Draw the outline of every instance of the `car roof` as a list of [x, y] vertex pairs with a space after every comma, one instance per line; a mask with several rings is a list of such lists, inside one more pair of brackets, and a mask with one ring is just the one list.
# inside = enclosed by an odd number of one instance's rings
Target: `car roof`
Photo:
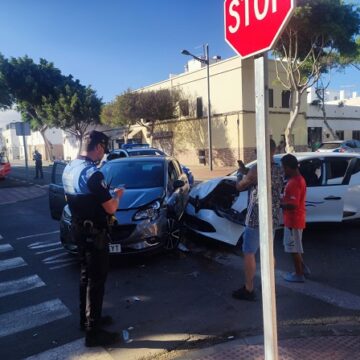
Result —
[[175, 159], [169, 156], [154, 156], [156, 155], [151, 156], [147, 156], [139, 155], [140, 156], [135, 156], [119, 158], [113, 159], [107, 162], [106, 164], [121, 162], [126, 161], [130, 162], [147, 161], [152, 162], [156, 161], [159, 162], [163, 162], [171, 160], [175, 160]]
[[[299, 161], [307, 159], [316, 158], [334, 158], [334, 157], [338, 158], [342, 158], [355, 157], [360, 158], [360, 153], [354, 153], [350, 152], [346, 153], [326, 152], [300, 152], [298, 153], [293, 153], [292, 155], [296, 156], [296, 157]], [[277, 154], [273, 157], [280, 160], [285, 154]]]

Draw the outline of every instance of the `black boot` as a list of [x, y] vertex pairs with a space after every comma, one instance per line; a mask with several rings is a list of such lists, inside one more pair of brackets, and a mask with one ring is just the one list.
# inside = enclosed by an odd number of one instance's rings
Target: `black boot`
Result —
[[120, 336], [119, 334], [114, 332], [110, 332], [100, 329], [91, 329], [93, 330], [88, 330], [86, 331], [85, 342], [85, 346], [88, 347], [103, 346], [107, 346], [111, 345], [115, 343], [120, 340]]

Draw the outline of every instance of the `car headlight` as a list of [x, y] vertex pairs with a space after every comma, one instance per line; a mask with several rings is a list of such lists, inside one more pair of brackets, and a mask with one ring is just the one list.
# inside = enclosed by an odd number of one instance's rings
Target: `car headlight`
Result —
[[140, 220], [149, 219], [153, 221], [154, 220], [159, 217], [160, 211], [160, 203], [159, 201], [155, 201], [147, 206], [146, 208], [143, 208], [137, 211], [134, 216], [133, 219], [134, 220]]

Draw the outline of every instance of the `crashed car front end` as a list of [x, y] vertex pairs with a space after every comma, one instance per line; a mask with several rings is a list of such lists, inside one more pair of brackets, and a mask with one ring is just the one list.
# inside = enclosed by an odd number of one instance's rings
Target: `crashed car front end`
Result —
[[[116, 222], [110, 228], [110, 233], [111, 241], [109, 249], [111, 254], [125, 253], [144, 252], [164, 247], [164, 243], [167, 239], [168, 229], [167, 208], [159, 206], [161, 202], [157, 201], [142, 208], [116, 212]], [[60, 237], [63, 245], [70, 253], [77, 253], [77, 246], [71, 235], [71, 213], [68, 205], [64, 208], [60, 224]]]
[[186, 214], [184, 222], [186, 227], [192, 231], [203, 236], [233, 245], [236, 245], [241, 237], [244, 230], [244, 222], [246, 214], [247, 196], [247, 192], [238, 193], [236, 189], [236, 176], [228, 176], [226, 177], [213, 179], [199, 184], [192, 189], [190, 193], [189, 201], [186, 208]]

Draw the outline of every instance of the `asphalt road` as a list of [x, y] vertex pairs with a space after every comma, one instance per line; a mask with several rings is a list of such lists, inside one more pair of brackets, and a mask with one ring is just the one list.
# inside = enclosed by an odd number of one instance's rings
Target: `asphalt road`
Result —
[[[238, 301], [231, 298], [231, 291], [243, 284], [242, 261], [239, 250], [189, 236], [191, 253], [160, 254], [149, 258], [113, 258], [105, 294], [104, 313], [111, 314], [116, 322], [109, 329], [123, 333], [129, 339], [109, 350], [97, 349], [104, 354], [104, 359], [139, 359], [144, 356], [156, 358], [168, 350], [202, 346], [206, 344], [262, 333], [262, 307], [261, 300], [251, 303]], [[78, 328], [78, 267], [76, 258], [67, 254], [59, 244], [58, 223], [50, 218], [47, 197], [43, 197], [0, 207], [0, 359], [20, 359], [48, 351], [58, 354], [77, 351], [90, 357], [83, 345], [83, 334]], [[310, 227], [305, 233], [304, 244], [306, 260], [312, 271], [312, 278], [304, 284], [288, 284], [282, 281], [279, 273], [283, 270], [291, 270], [291, 261], [283, 252], [279, 233], [275, 245], [277, 272], [277, 305], [280, 337], [312, 334], [317, 331], [358, 331], [360, 312], [360, 271], [359, 264], [360, 246], [358, 234], [359, 228], [357, 224]], [[257, 277], [257, 290], [260, 296], [260, 279]], [[51, 356], [46, 352], [43, 358], [47, 360]]]

